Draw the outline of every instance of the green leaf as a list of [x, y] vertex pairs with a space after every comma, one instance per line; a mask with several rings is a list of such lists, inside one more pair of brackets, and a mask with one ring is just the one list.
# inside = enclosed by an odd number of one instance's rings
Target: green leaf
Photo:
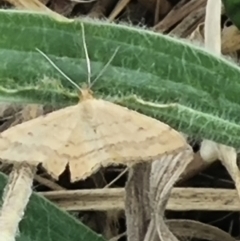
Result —
[[[103, 237], [95, 233], [76, 219], [64, 211], [60, 210], [59, 208], [43, 197], [38, 194], [34, 193], [31, 197], [28, 205], [23, 219], [20, 224], [20, 234], [15, 241], [106, 241]], [[0, 198], [2, 195], [3, 191], [5, 184], [6, 186], [7, 179], [4, 174], [0, 173]]]
[[[59, 21], [44, 14], [37, 13], [0, 10], [0, 31], [5, 34], [0, 39], [0, 57], [1, 61], [0, 72], [0, 92], [2, 100], [11, 101], [42, 103], [65, 106], [71, 104], [77, 103], [78, 99], [77, 91], [34, 49], [38, 48], [44, 52], [69, 76], [79, 85], [85, 84], [87, 77], [87, 70], [82, 41], [81, 21], [85, 27], [86, 40], [92, 68], [92, 80], [96, 76], [112, 56], [116, 49], [120, 48], [115, 57], [104, 73], [92, 88], [96, 97], [118, 103], [161, 120], [178, 130], [195, 137], [208, 139], [238, 148], [240, 144], [240, 128], [239, 124], [240, 102], [240, 84], [239, 80], [240, 70], [238, 66], [224, 59], [213, 55], [202, 48], [190, 44], [185, 41], [138, 28], [99, 21], [86, 19], [67, 21]], [[169, 103], [178, 103], [176, 107], [161, 108], [158, 104], [167, 104]], [[151, 104], [142, 104], [133, 99], [133, 94], [142, 100]]]

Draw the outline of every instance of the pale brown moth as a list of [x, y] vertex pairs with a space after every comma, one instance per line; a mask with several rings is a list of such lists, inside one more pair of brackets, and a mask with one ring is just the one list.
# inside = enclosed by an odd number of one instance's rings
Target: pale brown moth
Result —
[[[78, 104], [73, 106], [67, 107], [15, 126], [1, 133], [0, 138], [0, 158], [14, 162], [20, 162], [24, 161], [36, 165], [40, 163], [53, 177], [58, 178], [68, 164], [70, 170], [72, 182], [86, 178], [98, 170], [101, 166], [105, 167], [111, 165], [123, 164], [129, 166], [141, 162], [145, 162], [160, 159], [162, 156], [179, 152], [189, 148], [188, 144], [181, 134], [167, 125], [157, 120], [116, 104], [100, 99], [94, 98], [90, 89], [80, 89], [80, 100]], [[87, 52], [83, 29], [83, 43], [85, 47], [86, 57], [88, 65], [88, 71], [90, 74], [90, 63]], [[40, 52], [57, 68], [46, 55]]]

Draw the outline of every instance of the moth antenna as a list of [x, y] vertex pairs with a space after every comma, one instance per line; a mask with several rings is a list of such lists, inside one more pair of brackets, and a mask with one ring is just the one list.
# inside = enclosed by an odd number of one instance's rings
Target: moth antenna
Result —
[[120, 47], [117, 47], [114, 52], [113, 54], [107, 63], [97, 76], [93, 81], [90, 86], [90, 88], [94, 85], [101, 76], [105, 71], [112, 61], [116, 55]]
[[82, 89], [72, 80], [52, 61], [45, 53], [40, 50], [41, 49], [36, 48], [37, 51], [45, 58], [46, 58], [46, 59], [59, 73], [64, 77], [75, 87], [81, 92], [82, 92]]
[[91, 68], [90, 61], [87, 48], [86, 44], [85, 33], [84, 27], [83, 23], [81, 23], [82, 31], [82, 36], [83, 46], [85, 54], [87, 64], [88, 78], [88, 80], [87, 78], [89, 89], [91, 85]]

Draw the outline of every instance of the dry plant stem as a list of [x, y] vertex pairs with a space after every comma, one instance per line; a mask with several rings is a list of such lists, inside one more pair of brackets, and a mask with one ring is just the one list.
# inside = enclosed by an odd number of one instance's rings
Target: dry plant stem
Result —
[[164, 221], [163, 217], [167, 202], [171, 193], [172, 188], [174, 184], [178, 179], [185, 169], [191, 160], [192, 157], [190, 149], [185, 151], [174, 156], [170, 155], [158, 161], [156, 161], [152, 164], [150, 184], [150, 190], [151, 194], [150, 196], [152, 207], [152, 214], [151, 221], [146, 234], [144, 241], [152, 241], [160, 239], [162, 241], [166, 240], [171, 241], [175, 241], [179, 240], [170, 232]]
[[[172, 156], [166, 156], [161, 159], [162, 160], [156, 161], [152, 164], [151, 174], [151, 178], [150, 191], [151, 191], [150, 196], [152, 207], [152, 215], [148, 229], [144, 238], [144, 241], [157, 241], [159, 240], [164, 241], [165, 239], [162, 240], [162, 237], [159, 235], [156, 227], [155, 218], [154, 212], [157, 212], [155, 205], [155, 200], [154, 196], [157, 191], [158, 185], [157, 187], [157, 183], [153, 182], [152, 184], [153, 171], [153, 167], [154, 169], [156, 167], [158, 171], [158, 169], [157, 165], [162, 166], [161, 170], [159, 174], [159, 178], [161, 179], [163, 175], [167, 170], [168, 165], [169, 161], [171, 161]], [[162, 228], [164, 229], [166, 228], [164, 222], [163, 223], [160, 219], [160, 223], [157, 224], [165, 226]], [[169, 197], [165, 197], [165, 199], [163, 202], [164, 204], [162, 205], [166, 205], [167, 201]], [[172, 241], [175, 237], [171, 237], [174, 235], [170, 234], [171, 238]], [[163, 215], [164, 211], [165, 210], [161, 211], [160, 215]], [[163, 236], [164, 237], [168, 236], [168, 235], [164, 233]], [[177, 239], [174, 240], [177, 241]]]
[[150, 218], [149, 216], [150, 212], [150, 204], [148, 195], [149, 193], [149, 177], [151, 165], [150, 163], [139, 163], [132, 167], [129, 171], [129, 176], [128, 181], [126, 185], [125, 211], [127, 226], [127, 233], [128, 241], [142, 241], [146, 232], [147, 224]]
[[181, 38], [187, 38], [196, 28], [200, 23], [204, 21], [205, 13], [205, 8], [204, 6], [200, 8], [194, 11], [193, 11], [187, 16], [174, 28], [169, 32], [170, 35], [177, 36]]
[[31, 166], [25, 162], [20, 164], [16, 164], [13, 169], [10, 175], [8, 183], [4, 191], [3, 198], [3, 204], [1, 208], [0, 215], [0, 229], [1, 241], [14, 241], [17, 234], [19, 222], [21, 221], [24, 215], [24, 211], [32, 192], [32, 184], [35, 172], [35, 167]]
[[[163, 218], [166, 205], [171, 193], [174, 184], [178, 179], [182, 173], [185, 169], [188, 163], [182, 158], [186, 157], [180, 152], [177, 156], [173, 157], [169, 160], [169, 164], [166, 170], [160, 175], [159, 175], [162, 169], [160, 163], [154, 163], [152, 167], [151, 180], [150, 182], [152, 187], [151, 190], [154, 190], [154, 186], [156, 191], [153, 195], [153, 206], [155, 206], [154, 210], [155, 218], [155, 224], [160, 240], [176, 241], [178, 240], [172, 233], [168, 228], [165, 223]], [[185, 166], [184, 163], [182, 163], [185, 162]]]
[[114, 20], [123, 10], [129, 3], [132, 0], [120, 0], [116, 5], [114, 9], [112, 11], [108, 18], [110, 22]]
[[215, 52], [216, 54], [220, 54], [221, 52], [221, 30], [220, 26], [221, 10], [221, 0], [208, 0], [206, 9], [205, 28], [205, 34], [204, 32], [205, 40], [205, 47], [211, 51]]
[[[203, 188], [191, 188], [187, 187], [185, 188], [173, 188], [169, 199], [167, 205], [166, 209], [173, 211], [191, 211], [196, 210], [201, 211], [217, 211], [240, 212], [240, 200], [237, 191], [234, 189], [225, 189]], [[115, 210], [120, 211], [125, 209], [125, 188], [110, 188], [108, 189], [96, 189], [74, 190], [55, 191], [39, 192], [40, 195], [42, 195], [66, 211], [100, 211]]]
[[68, 189], [64, 188], [53, 181], [50, 180], [45, 178], [38, 175], [37, 174], [34, 178], [36, 181], [45, 186], [51, 189], [57, 191], [62, 190], [66, 190]]
[[196, 11], [202, 7], [205, 6], [207, 0], [194, 0], [190, 1], [186, 0], [182, 0], [176, 5], [175, 5], [165, 18], [156, 25], [154, 26], [154, 30], [158, 32], [165, 32], [182, 20], [190, 14]]

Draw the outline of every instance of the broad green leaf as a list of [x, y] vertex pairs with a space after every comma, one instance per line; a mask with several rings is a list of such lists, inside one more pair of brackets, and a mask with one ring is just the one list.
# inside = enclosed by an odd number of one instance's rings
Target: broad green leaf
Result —
[[[103, 237], [95, 233], [76, 219], [64, 211], [60, 210], [59, 208], [43, 197], [38, 194], [34, 193], [31, 197], [24, 217], [20, 224], [20, 234], [15, 241], [106, 241]], [[0, 172], [0, 198], [2, 195], [3, 189], [6, 184], [7, 180], [6, 176]], [[1, 233], [0, 235], [0, 241], [1, 239]]]
[[[59, 21], [44, 14], [37, 13], [0, 10], [0, 31], [4, 33], [0, 40], [0, 58], [2, 63], [0, 67], [0, 95], [3, 101], [12, 101], [42, 103], [64, 106], [78, 102], [77, 92], [34, 48], [38, 48], [44, 52], [68, 75], [77, 83], [81, 85], [87, 81], [87, 70], [82, 41], [81, 21], [85, 27], [86, 38], [92, 69], [92, 78], [93, 80], [112, 56], [117, 48], [119, 49], [115, 57], [105, 72], [92, 88], [95, 96], [118, 103], [161, 120], [167, 123], [178, 130], [195, 137], [209, 139], [239, 148], [240, 142], [240, 128], [239, 124], [240, 98], [240, 84], [239, 80], [240, 68], [235, 64], [211, 54], [201, 48], [181, 40], [139, 28], [86, 19], [78, 19], [70, 21]], [[155, 107], [137, 102], [133, 98], [133, 94], [144, 101], [157, 105]], [[178, 103], [177, 107], [161, 108], [156, 104]]]

